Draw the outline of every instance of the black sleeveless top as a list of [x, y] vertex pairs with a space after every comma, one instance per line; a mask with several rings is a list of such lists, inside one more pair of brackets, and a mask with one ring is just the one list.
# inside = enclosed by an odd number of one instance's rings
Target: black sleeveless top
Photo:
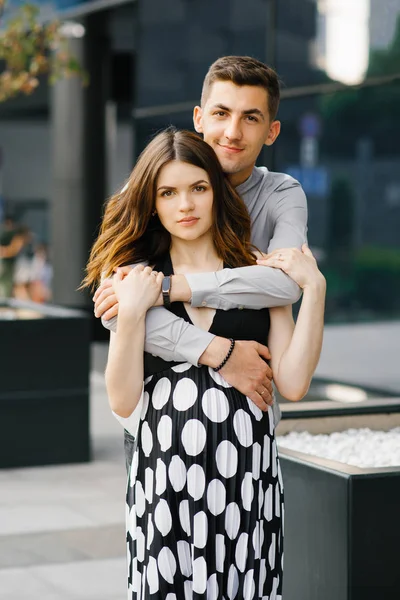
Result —
[[[268, 336], [270, 325], [269, 309], [265, 308], [260, 310], [246, 309], [216, 310], [209, 332], [217, 336], [239, 340], [252, 340], [267, 345]], [[172, 361], [166, 361], [149, 353], [144, 352], [144, 374], [145, 378], [154, 374], [168, 369], [180, 363]], [[166, 275], [173, 275], [173, 268], [169, 253], [155, 265], [154, 270], [161, 271]], [[193, 324], [184, 306], [184, 302], [173, 302], [169, 310], [189, 323]]]

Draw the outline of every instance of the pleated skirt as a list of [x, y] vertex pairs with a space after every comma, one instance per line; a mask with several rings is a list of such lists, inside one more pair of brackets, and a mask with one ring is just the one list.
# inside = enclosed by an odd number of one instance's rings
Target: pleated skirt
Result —
[[184, 363], [150, 377], [145, 382], [143, 407], [127, 487], [127, 505], [128, 600], [281, 600], [283, 559], [283, 523], [284, 513], [282, 480], [274, 433], [273, 411], [263, 412], [242, 394], [233, 388], [218, 374], [207, 367], [196, 368], [188, 363]]

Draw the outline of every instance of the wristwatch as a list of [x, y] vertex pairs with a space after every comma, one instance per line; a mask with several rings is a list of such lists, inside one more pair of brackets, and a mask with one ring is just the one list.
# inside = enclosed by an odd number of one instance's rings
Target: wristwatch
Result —
[[163, 303], [164, 307], [169, 308], [171, 305], [170, 295], [171, 287], [171, 276], [164, 276], [162, 283], [161, 292], [162, 290]]

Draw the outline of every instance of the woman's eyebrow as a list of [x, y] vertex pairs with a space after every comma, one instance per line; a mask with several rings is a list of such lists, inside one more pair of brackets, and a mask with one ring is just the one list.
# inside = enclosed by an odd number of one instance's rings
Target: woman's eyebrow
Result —
[[[190, 187], [192, 187], [200, 184], [201, 183], [209, 184], [209, 182], [203, 179], [202, 179], [190, 184]], [[164, 185], [157, 188], [157, 191], [163, 189], [174, 190], [177, 188], [174, 186], [170, 186]]]

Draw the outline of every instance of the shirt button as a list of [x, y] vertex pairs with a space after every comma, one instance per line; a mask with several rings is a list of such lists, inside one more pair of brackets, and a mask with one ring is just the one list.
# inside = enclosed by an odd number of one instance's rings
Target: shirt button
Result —
[[206, 307], [207, 305], [206, 301], [203, 301], [202, 304], [203, 307]]
[[244, 308], [245, 307], [241, 305], [237, 308], [239, 308], [239, 310], [243, 310]]

